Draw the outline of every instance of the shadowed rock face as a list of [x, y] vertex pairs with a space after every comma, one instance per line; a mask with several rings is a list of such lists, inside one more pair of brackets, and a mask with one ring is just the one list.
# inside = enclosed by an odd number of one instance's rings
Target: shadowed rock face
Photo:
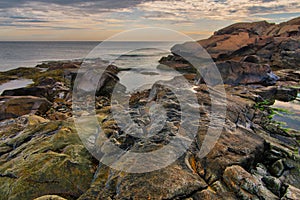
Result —
[[[239, 62], [230, 60], [232, 61], [217, 62], [216, 65], [220, 74], [221, 74], [222, 80], [224, 84], [236, 85], [243, 84], [241, 85], [254, 84], [260, 84], [266, 86], [270, 85], [274, 85], [279, 78], [279, 77], [274, 74], [269, 66], [270, 65], [264, 65], [248, 62]], [[204, 80], [210, 80], [217, 79], [217, 74], [210, 71], [210, 66], [206, 66], [201, 75], [202, 76], [198, 75], [196, 83], [204, 83]], [[221, 84], [223, 83], [218, 83]]]

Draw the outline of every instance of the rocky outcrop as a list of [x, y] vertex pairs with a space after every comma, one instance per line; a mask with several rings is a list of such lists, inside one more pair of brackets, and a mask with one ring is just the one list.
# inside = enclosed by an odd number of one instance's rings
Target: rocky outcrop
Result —
[[[253, 82], [265, 85], [271, 85], [275, 83], [277, 79], [274, 75], [269, 76], [267, 83], [263, 81], [257, 81], [267, 77], [269, 72], [261, 71], [261, 77], [257, 73], [257, 69], [265, 68], [262, 66], [269, 65], [274, 70], [280, 68], [286, 68], [299, 69], [300, 47], [300, 26], [299, 22], [300, 18], [296, 18], [288, 22], [278, 24], [271, 24], [266, 22], [242, 23], [235, 24], [215, 32], [210, 38], [196, 42], [188, 42], [180, 45], [176, 45], [170, 50], [173, 54], [160, 60], [160, 69], [167, 69], [170, 67], [184, 73], [197, 73], [195, 67], [190, 63], [191, 57], [200, 61], [208, 57], [198, 45], [199, 44], [205, 49], [216, 63], [224, 79], [224, 83], [233, 84], [253, 84]], [[249, 76], [241, 81], [228, 81], [228, 68], [237, 68], [239, 62], [238, 71], [242, 71], [251, 63], [252, 66], [244, 76]], [[232, 70], [230, 73], [234, 76], [240, 76]], [[204, 68], [206, 67], [204, 63]]]
[[[194, 89], [198, 98], [204, 106], [200, 107], [201, 119], [197, 136], [187, 152], [175, 162], [169, 166], [160, 170], [143, 174], [133, 174], [114, 170], [102, 164], [99, 165], [97, 174], [89, 190], [78, 199], [105, 199], [109, 198], [122, 199], [126, 198], [149, 199], [238, 199], [278, 199], [289, 194], [286, 184], [299, 187], [295, 177], [298, 166], [298, 155], [294, 154], [294, 148], [297, 144], [291, 144], [292, 137], [287, 134], [279, 137], [274, 130], [269, 131], [264, 127], [269, 119], [256, 105], [255, 101], [259, 101], [258, 97], [251, 88], [227, 86], [227, 110], [226, 121], [219, 139], [210, 153], [203, 158], [199, 157], [199, 150], [207, 133], [207, 125], [209, 117], [210, 99], [207, 88], [203, 83]], [[179, 133], [176, 128], [176, 123], [180, 116], [179, 104], [175, 95], [161, 84], [156, 84], [153, 88], [151, 94], [157, 102], [163, 100], [167, 115], [166, 125], [159, 134], [154, 137], [145, 138], [135, 137], [134, 133], [138, 135], [138, 131], [130, 132], [122, 132], [116, 123], [117, 116], [112, 117], [112, 107], [103, 99], [98, 111], [100, 124], [105, 135], [118, 146], [123, 149], [140, 151], [153, 150], [166, 143]], [[149, 123], [144, 111], [150, 90], [143, 93], [136, 93], [130, 100], [131, 107], [128, 111], [136, 123], [145, 124]], [[175, 83], [170, 83], [174, 87], [179, 88], [181, 94], [190, 93], [183, 88], [177, 87]], [[120, 112], [125, 109], [120, 102], [117, 108]], [[194, 126], [196, 122], [191, 121], [189, 127]], [[130, 130], [135, 130], [135, 127], [126, 127]], [[154, 127], [149, 127], [149, 132]], [[192, 112], [193, 108], [187, 108]], [[291, 195], [297, 195], [296, 191]]]
[[277, 100], [287, 102], [295, 100], [297, 96], [298, 92], [299, 91], [295, 88], [283, 87], [272, 86], [268, 86], [270, 87], [265, 87], [259, 88], [253, 91], [257, 94], [260, 95], [263, 99], [267, 99], [271, 102], [273, 102], [275, 100]]
[[[37, 74], [33, 73], [39, 68], [23, 69], [6, 72], [9, 78], [17, 78], [26, 71], [26, 78], [30, 77], [35, 83], [27, 88], [6, 91], [4, 95], [19, 95], [0, 97], [0, 192], [0, 199], [16, 200], [21, 199], [82, 199], [181, 199], [186, 200], [211, 199], [299, 199], [300, 183], [299, 130], [284, 129], [271, 119], [273, 110], [269, 106], [277, 99], [287, 101], [294, 99], [297, 94], [300, 76], [296, 70], [286, 69], [272, 72], [272, 61], [266, 62], [265, 58], [257, 54], [246, 55], [247, 49], [255, 36], [264, 35], [274, 38], [287, 37], [294, 39], [298, 37], [295, 27], [298, 23], [297, 19], [280, 25], [271, 24], [264, 22], [239, 24], [217, 31], [211, 39], [202, 41], [205, 48], [214, 50], [217, 56], [217, 66], [226, 85], [206, 85], [185, 60], [176, 55], [163, 58], [164, 62], [175, 63], [176, 68], [189, 80], [195, 77], [199, 80], [196, 85], [179, 76], [167, 81], [156, 82], [151, 88], [130, 94], [126, 92], [126, 88], [118, 83], [119, 67], [113, 66], [101, 71], [103, 75], [99, 83], [95, 83], [99, 71], [92, 67], [78, 72], [76, 66], [66, 65], [62, 68], [56, 63]], [[71, 110], [72, 104], [72, 88], [80, 86], [78, 90], [89, 93], [96, 85], [94, 101], [89, 95], [80, 95], [82, 102], [95, 110], [95, 115], [78, 109]], [[89, 130], [89, 126], [84, 126], [83, 133], [86, 138], [76, 133], [81, 129], [74, 125], [74, 117], [82, 116], [84, 125], [89, 125], [95, 117], [101, 128]], [[147, 159], [139, 159], [143, 153], [154, 152], [168, 145], [172, 148], [164, 154], [159, 154], [160, 162], [154, 162], [155, 158], [148, 155]], [[78, 85], [74, 84], [74, 76], [83, 74], [87, 77]], [[108, 143], [123, 150], [124, 154], [115, 155]], [[190, 49], [195, 50], [199, 47], [189, 44], [184, 50], [185, 55], [190, 56]], [[145, 173], [130, 173], [132, 169], [147, 169]], [[119, 89], [112, 100], [110, 94], [117, 85]], [[128, 159], [128, 152], [136, 152], [134, 159]], [[169, 160], [174, 153], [181, 152], [175, 160]], [[206, 76], [213, 80], [215, 75], [207, 72]], [[294, 42], [281, 48], [293, 48]], [[92, 156], [100, 156], [102, 163]], [[204, 56], [194, 51], [193, 56]], [[266, 38], [260, 42], [270, 41]], [[29, 93], [35, 96], [25, 96]], [[118, 170], [121, 165], [124, 170]], [[208, 149], [207, 154], [202, 153]], [[217, 41], [212, 45], [212, 40]], [[176, 50], [181, 50], [179, 45]], [[222, 86], [225, 91], [221, 92]]]
[[75, 60], [71, 61], [65, 60], [67, 61], [57, 61], [43, 62], [43, 63], [36, 66], [38, 68], [45, 68], [50, 71], [52, 70], [63, 69], [79, 69], [82, 63], [82, 60]]
[[265, 187], [261, 180], [260, 180], [253, 176], [241, 167], [239, 166], [235, 166], [235, 165], [227, 168], [224, 172], [223, 179], [227, 186], [233, 190], [237, 195], [239, 198], [244, 199], [271, 199], [275, 200], [279, 198], [278, 197]]
[[110, 96], [113, 92], [116, 87], [123, 91], [127, 89], [123, 86], [124, 85], [119, 84], [119, 78], [117, 75], [120, 70], [121, 72], [121, 69], [116, 66], [112, 65], [107, 66], [107, 63], [106, 63], [101, 60], [95, 60], [95, 62], [91, 64], [92, 63], [88, 63], [86, 67], [85, 65], [78, 73], [73, 73], [69, 76], [73, 83], [76, 77], [78, 81], [76, 87], [78, 93], [80, 93], [84, 95], [93, 91], [96, 95], [97, 96]]
[[[156, 150], [172, 141], [176, 136], [185, 137], [191, 128], [196, 128], [197, 133], [187, 151], [174, 162], [165, 168], [151, 172], [138, 174], [118, 171], [98, 162], [90, 154], [77, 136], [73, 122], [67, 114], [63, 119], [57, 116], [63, 112], [66, 99], [54, 99], [50, 110], [40, 116], [25, 115], [17, 118], [0, 121], [0, 179], [1, 185], [0, 190], [4, 199], [19, 199], [50, 198], [49, 195], [60, 195], [51, 198], [84, 199], [219, 199], [260, 198], [268, 199], [291, 198], [296, 198], [298, 194], [299, 182], [299, 156], [294, 153], [297, 145], [292, 136], [277, 129], [266, 128], [270, 121], [267, 110], [262, 110], [257, 107], [258, 102], [268, 98], [259, 96], [256, 88], [244, 86], [226, 86], [227, 110], [221, 134], [214, 147], [204, 158], [200, 156], [199, 151], [207, 133], [211, 110], [211, 99], [206, 84], [199, 84], [192, 89], [184, 87], [184, 83], [176, 78], [171, 81], [155, 83], [151, 91], [147, 90], [131, 95], [127, 110], [135, 124], [145, 125], [152, 137], [143, 137], [136, 127], [131, 124], [127, 124], [126, 128], [132, 131], [122, 131], [117, 123], [118, 115], [112, 116], [112, 107], [110, 97], [101, 95], [96, 98], [95, 107], [98, 119], [102, 129], [107, 138], [120, 148], [124, 149], [144, 152]], [[181, 101], [186, 102], [184, 107], [191, 117], [200, 112], [200, 120], [188, 121], [186, 133], [178, 130], [182, 114]], [[125, 109], [127, 94], [123, 97], [115, 109], [122, 113]], [[164, 106], [151, 108], [158, 115], [149, 115], [147, 106], [152, 105], [147, 102], [152, 101]], [[195, 94], [201, 106], [197, 108], [191, 102], [190, 96]], [[151, 120], [161, 121], [166, 113], [166, 123], [152, 126]], [[218, 101], [217, 106], [225, 106], [222, 101]], [[144, 162], [140, 167], [145, 166], [149, 167], [149, 163]], [[218, 86], [213, 86], [212, 90], [217, 91]], [[213, 128], [217, 128], [219, 124], [214, 124]], [[162, 130], [159, 134], [155, 134], [157, 130]]]
[[[81, 142], [72, 124], [65, 122], [56, 121], [52, 122], [40, 120], [35, 123], [28, 124], [26, 121], [32, 121], [33, 115], [25, 118], [25, 122], [12, 121], [10, 125], [6, 124], [2, 124], [0, 133], [1, 137], [0, 150], [0, 183], [1, 199], [32, 199], [40, 197], [44, 195], [53, 194], [58, 194], [68, 199], [76, 199], [87, 190], [95, 172], [97, 164], [84, 147]], [[21, 127], [17, 131], [15, 127]], [[46, 200], [46, 197], [41, 198]]]

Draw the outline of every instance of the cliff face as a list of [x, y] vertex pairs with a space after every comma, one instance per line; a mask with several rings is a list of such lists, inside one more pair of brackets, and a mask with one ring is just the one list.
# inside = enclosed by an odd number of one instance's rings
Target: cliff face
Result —
[[218, 60], [240, 59], [246, 55], [253, 54], [258, 56], [263, 60], [260, 62], [269, 64], [275, 68], [285, 68], [290, 67], [295, 68], [299, 68], [300, 51], [299, 53], [300, 43], [300, 18], [298, 18], [279, 24], [271, 24], [266, 22], [242, 23], [232, 25], [216, 32], [208, 39], [200, 41], [198, 42], [212, 55], [212, 59]]
[[[233, 84], [251, 84], [258, 83], [266, 85], [272, 85], [277, 81], [276, 77], [268, 75], [271, 70], [286, 69], [300, 69], [300, 17], [280, 24], [271, 24], [267, 22], [242, 23], [234, 24], [215, 32], [209, 39], [197, 41], [209, 54], [216, 63], [217, 66], [222, 73], [224, 83]], [[194, 57], [198, 59], [197, 51], [194, 42], [188, 42], [183, 44], [175, 45], [171, 50], [173, 54], [167, 57], [161, 59], [160, 63], [171, 67], [181, 71], [195, 72], [194, 67], [190, 65], [187, 61], [178, 55], [182, 53], [188, 53], [192, 52]], [[233, 74], [239, 77], [243, 74], [252, 78], [243, 80], [233, 79], [229, 76]], [[243, 69], [248, 68], [254, 69], [252, 71], [246, 70]], [[252, 63], [250, 67], [248, 63]]]

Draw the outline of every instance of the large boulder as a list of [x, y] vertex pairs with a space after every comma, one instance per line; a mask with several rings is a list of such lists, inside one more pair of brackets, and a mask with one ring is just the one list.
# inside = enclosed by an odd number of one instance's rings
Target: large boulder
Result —
[[119, 83], [119, 78], [117, 74], [120, 70], [117, 66], [111, 65], [107, 66], [107, 63], [106, 63], [102, 61], [95, 61], [95, 66], [88, 64], [83, 69], [77, 73], [72, 75], [71, 79], [74, 81], [77, 80], [75, 88], [75, 91], [83, 96], [88, 93], [95, 92], [96, 96], [100, 96], [101, 95], [106, 96], [110, 96], [116, 88], [120, 89], [120, 90], [124, 91], [127, 89], [123, 85]]
[[30, 114], [43, 114], [50, 108], [51, 104], [47, 99], [31, 96], [2, 96], [4, 97], [0, 97], [0, 120], [6, 119], [9, 118], [15, 118], [23, 115]]

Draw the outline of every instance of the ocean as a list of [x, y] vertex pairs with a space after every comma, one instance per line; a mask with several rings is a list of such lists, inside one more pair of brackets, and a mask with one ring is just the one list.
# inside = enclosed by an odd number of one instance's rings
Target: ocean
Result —
[[99, 42], [0, 42], [0, 71], [4, 71], [20, 67], [33, 67], [40, 63], [44, 61], [57, 60], [76, 59], [85, 57], [91, 50], [99, 44]]
[[[0, 71], [5, 71], [20, 67], [34, 67], [38, 64], [47, 61], [67, 60], [82, 59], [87, 57], [91, 59], [91, 52], [98, 45], [97, 51], [92, 52], [92, 58], [100, 58], [112, 62], [119, 67], [124, 68], [131, 68], [135, 69], [128, 72], [122, 72], [119, 74], [120, 82], [126, 86], [129, 91], [131, 91], [145, 85], [150, 85], [159, 80], [169, 80], [179, 73], [162, 71], [157, 69], [158, 62], [162, 56], [167, 56], [170, 52], [170, 48], [176, 43], [168, 42], [111, 42], [107, 43], [93, 42], [0, 42]], [[99, 45], [106, 44], [102, 46]]]

